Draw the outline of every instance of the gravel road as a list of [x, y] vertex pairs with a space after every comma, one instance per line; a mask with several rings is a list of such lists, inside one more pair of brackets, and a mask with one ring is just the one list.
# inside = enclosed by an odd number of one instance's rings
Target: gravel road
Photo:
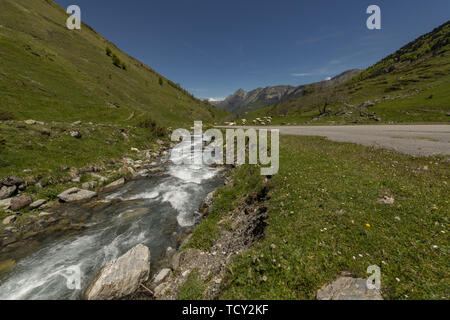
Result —
[[279, 129], [281, 135], [290, 135], [321, 136], [326, 137], [330, 140], [340, 142], [348, 142], [355, 143], [367, 146], [376, 146], [415, 156], [428, 156], [440, 154], [446, 155], [450, 155], [450, 125], [444, 124], [442, 125], [370, 125], [348, 126], [278, 126], [262, 127], [232, 127], [235, 128], [252, 128]]

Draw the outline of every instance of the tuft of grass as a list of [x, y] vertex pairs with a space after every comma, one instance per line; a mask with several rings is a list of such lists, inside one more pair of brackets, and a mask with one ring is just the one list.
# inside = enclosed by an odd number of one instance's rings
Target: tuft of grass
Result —
[[203, 300], [203, 294], [206, 288], [205, 284], [203, 282], [200, 278], [199, 271], [195, 269], [191, 271], [191, 272], [183, 285], [180, 289], [178, 296], [178, 300]]

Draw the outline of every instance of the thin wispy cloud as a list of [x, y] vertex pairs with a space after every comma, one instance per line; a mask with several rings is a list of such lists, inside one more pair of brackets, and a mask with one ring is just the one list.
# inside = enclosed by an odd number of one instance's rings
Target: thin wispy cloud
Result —
[[315, 74], [309, 73], [295, 73], [291, 74], [292, 76], [297, 77], [303, 77], [312, 76]]
[[296, 42], [297, 45], [302, 45], [311, 44], [339, 37], [340, 36], [344, 34], [341, 32], [336, 32], [334, 33], [330, 33], [323, 35], [312, 37], [306, 39], [298, 40]]

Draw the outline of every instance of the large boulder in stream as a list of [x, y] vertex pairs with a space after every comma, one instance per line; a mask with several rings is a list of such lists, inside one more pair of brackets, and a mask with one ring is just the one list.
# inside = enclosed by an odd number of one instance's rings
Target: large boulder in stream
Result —
[[150, 273], [150, 250], [147, 246], [140, 244], [133, 248], [125, 254], [117, 259], [111, 261], [104, 266], [97, 274], [95, 278], [86, 291], [84, 297], [88, 300], [116, 300], [127, 296], [135, 292], [143, 282], [148, 280]]
[[61, 201], [66, 202], [71, 202], [84, 200], [88, 200], [98, 195], [94, 192], [77, 188], [72, 188], [65, 191], [58, 195], [58, 197]]

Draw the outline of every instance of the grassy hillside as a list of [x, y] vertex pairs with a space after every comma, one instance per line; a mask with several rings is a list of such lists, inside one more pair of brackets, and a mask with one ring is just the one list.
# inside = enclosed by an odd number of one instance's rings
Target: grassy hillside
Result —
[[[36, 197], [49, 195], [50, 200], [58, 190], [74, 186], [81, 187], [81, 182], [67, 183], [70, 170], [95, 165], [106, 169], [110, 163], [121, 163], [120, 159], [127, 155], [132, 156], [131, 148], [159, 151], [161, 142], [156, 139], [168, 138], [166, 127], [191, 127], [194, 120], [202, 120], [206, 123], [214, 123], [227, 113], [197, 99], [173, 82], [165, 78], [141, 62], [124, 53], [84, 23], [81, 30], [70, 31], [66, 27], [67, 14], [64, 9], [51, 0], [0, 0], [0, 179], [8, 175], [16, 175], [27, 180], [25, 193], [29, 193]], [[36, 184], [45, 188], [37, 193]]]
[[[63, 8], [52, 1], [38, 0], [0, 0], [2, 10], [0, 12], [0, 113], [7, 114], [17, 119], [34, 119], [44, 121], [88, 121], [135, 124], [149, 115], [161, 124], [174, 125], [197, 119], [211, 121], [224, 113], [196, 99], [177, 85], [161, 76], [152, 69], [121, 51], [84, 23], [81, 30], [68, 30], [64, 24], [68, 16]], [[111, 51], [108, 56], [106, 52], [108, 46]]]
[[326, 123], [341, 124], [347, 123], [402, 122], [448, 122], [450, 109], [450, 21], [429, 33], [417, 39], [345, 83], [335, 88], [320, 89], [313, 86], [301, 97], [284, 102], [247, 115], [248, 119], [270, 115], [275, 118], [273, 123], [278, 124]]

